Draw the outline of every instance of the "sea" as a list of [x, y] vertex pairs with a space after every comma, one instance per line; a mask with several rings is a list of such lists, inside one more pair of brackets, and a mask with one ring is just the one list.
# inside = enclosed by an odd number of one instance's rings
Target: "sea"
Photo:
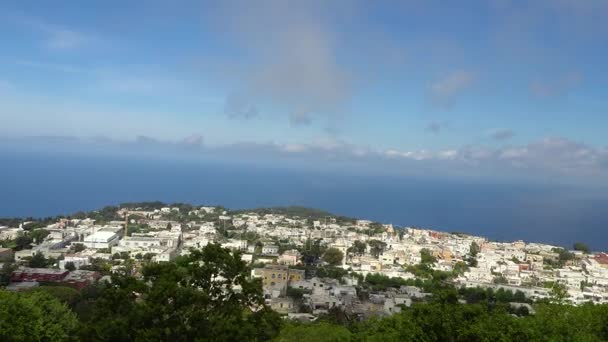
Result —
[[588, 187], [510, 182], [420, 178], [364, 174], [336, 169], [328, 170], [312, 168], [283, 167], [269, 163], [263, 165], [212, 160], [203, 161], [103, 155], [65, 154], [40, 151], [13, 151], [0, 148], [0, 217], [44, 217], [90, 210], [125, 202], [144, 201], [183, 202], [198, 205], [221, 205], [233, 209], [296, 205], [321, 209], [340, 215], [374, 220], [399, 226], [421, 227], [450, 232], [455, 231], [484, 236], [491, 240], [541, 242], [569, 247], [575, 242], [584, 242], [595, 251], [608, 250], [608, 194]]

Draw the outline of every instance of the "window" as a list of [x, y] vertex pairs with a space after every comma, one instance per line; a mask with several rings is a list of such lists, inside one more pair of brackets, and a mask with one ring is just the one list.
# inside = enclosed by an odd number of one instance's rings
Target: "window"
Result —
[[273, 272], [272, 277], [274, 280], [275, 278], [275, 274]]

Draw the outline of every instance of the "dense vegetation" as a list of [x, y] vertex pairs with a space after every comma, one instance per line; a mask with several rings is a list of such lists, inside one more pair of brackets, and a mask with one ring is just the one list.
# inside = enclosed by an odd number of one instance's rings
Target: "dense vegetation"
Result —
[[[428, 279], [407, 281], [375, 275], [363, 279], [362, 296], [368, 291], [415, 284], [431, 294], [430, 299], [418, 302], [389, 317], [379, 317], [361, 321], [341, 310], [334, 309], [314, 323], [304, 324], [285, 321], [277, 314], [265, 306], [260, 281], [249, 279], [249, 269], [237, 253], [233, 254], [217, 245], [210, 245], [170, 263], [148, 263], [142, 270], [142, 279], [121, 275], [113, 275], [111, 283], [103, 283], [78, 292], [70, 288], [53, 286], [44, 286], [28, 292], [12, 293], [0, 290], [0, 341], [204, 341], [208, 340], [225, 341], [468, 341], [608, 341], [608, 306], [589, 304], [577, 307], [548, 303], [534, 304], [535, 314], [530, 314], [527, 310], [515, 309], [508, 304], [512, 301], [525, 302], [524, 294], [480, 289], [455, 289], [439, 274], [432, 274]], [[301, 300], [303, 293], [291, 288], [288, 295]]]

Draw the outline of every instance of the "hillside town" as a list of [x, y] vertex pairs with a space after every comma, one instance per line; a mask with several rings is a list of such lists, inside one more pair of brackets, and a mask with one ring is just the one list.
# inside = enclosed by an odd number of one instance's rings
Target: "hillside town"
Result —
[[575, 305], [588, 302], [608, 304], [608, 254], [591, 252], [582, 244], [575, 244], [574, 250], [538, 243], [489, 241], [485, 238], [456, 232], [450, 233], [411, 227], [396, 227], [367, 220], [345, 218], [305, 209], [289, 210], [262, 209], [247, 211], [229, 211], [220, 207], [164, 206], [143, 204], [139, 206], [117, 207], [89, 213], [83, 213], [46, 222], [21, 222], [16, 227], [0, 226], [0, 259], [6, 290], [22, 291], [50, 283], [58, 283], [80, 289], [101, 281], [111, 281], [112, 274], [120, 273], [137, 277], [139, 269], [146, 263], [170, 262], [214, 242], [240, 254], [241, 260], [251, 266], [251, 277], [261, 280], [267, 304], [276, 311], [293, 319], [311, 320], [336, 308], [355, 316], [390, 315], [430, 296], [423, 285], [426, 279], [443, 275], [443, 279], [460, 289], [490, 289], [513, 294], [513, 305], [526, 305], [535, 301], [558, 300]]

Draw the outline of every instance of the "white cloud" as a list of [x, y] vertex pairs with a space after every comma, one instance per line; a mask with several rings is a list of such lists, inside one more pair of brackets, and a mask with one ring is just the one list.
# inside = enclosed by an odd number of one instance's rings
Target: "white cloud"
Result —
[[431, 98], [434, 103], [441, 106], [449, 106], [453, 104], [458, 96], [459, 96], [467, 89], [471, 87], [475, 80], [475, 76], [472, 72], [464, 70], [458, 70], [450, 73], [442, 78], [437, 80], [431, 84], [430, 88]]
[[562, 74], [554, 78], [542, 80], [538, 79], [534, 80], [530, 85], [530, 89], [533, 95], [540, 97], [552, 97], [562, 95], [577, 87], [581, 84], [583, 78], [581, 74], [577, 72], [568, 73]]
[[37, 32], [43, 36], [42, 45], [47, 48], [54, 50], [68, 50], [78, 48], [89, 44], [94, 40], [93, 36], [80, 31], [75, 30], [62, 25], [53, 24], [37, 18], [17, 12], [7, 12], [1, 14], [1, 18], [18, 26], [25, 27]]
[[[217, 12], [208, 13], [211, 27], [217, 30], [231, 47], [247, 57], [239, 61], [222, 59], [217, 66], [209, 67], [210, 71], [223, 70], [218, 76], [219, 82], [227, 82], [232, 92], [248, 99], [248, 104], [266, 115], [282, 115], [294, 126], [309, 125], [319, 119], [334, 124], [342, 119], [357, 90], [373, 81], [386, 68], [391, 68], [391, 72], [403, 65], [404, 53], [401, 40], [386, 34], [377, 24], [366, 27], [365, 37], [352, 35], [361, 27], [354, 24], [364, 14], [354, 2], [300, 1], [263, 0], [253, 2], [224, 0]], [[229, 107], [232, 100], [230, 93], [225, 101]]]
[[17, 65], [22, 66], [39, 69], [56, 72], [69, 73], [90, 73], [91, 70], [84, 68], [72, 65], [43, 62], [24, 60], [15, 62]]
[[491, 148], [480, 146], [472, 146], [434, 151], [425, 149], [411, 150], [401, 150], [397, 149], [377, 150], [334, 139], [323, 139], [307, 143], [260, 143], [244, 142], [226, 145], [212, 146], [203, 145], [203, 137], [199, 134], [194, 134], [184, 139], [175, 141], [161, 140], [147, 136], [138, 136], [135, 140], [89, 139], [77, 139], [66, 137], [50, 137], [28, 138], [27, 143], [59, 144], [68, 142], [70, 147], [82, 144], [112, 146], [122, 153], [132, 149], [137, 152], [145, 151], [154, 152], [156, 156], [163, 152], [192, 153], [196, 156], [214, 156], [232, 160], [268, 161], [275, 165], [292, 162], [311, 165], [320, 160], [338, 163], [325, 166], [338, 165], [345, 162], [356, 169], [403, 174], [433, 175], [447, 177], [454, 176], [500, 178], [520, 177], [569, 182], [579, 182], [604, 181], [608, 178], [608, 149], [590, 146], [559, 137], [550, 137], [519, 146], [511, 146], [499, 148]]
[[45, 45], [53, 49], [57, 49], [61, 50], [66, 49], [71, 49], [81, 47], [89, 42], [90, 38], [84, 34], [73, 30], [62, 28], [47, 26], [42, 26], [48, 35]]
[[13, 87], [12, 83], [5, 80], [1, 80], [0, 78], [0, 92], [4, 92], [13, 89]]

